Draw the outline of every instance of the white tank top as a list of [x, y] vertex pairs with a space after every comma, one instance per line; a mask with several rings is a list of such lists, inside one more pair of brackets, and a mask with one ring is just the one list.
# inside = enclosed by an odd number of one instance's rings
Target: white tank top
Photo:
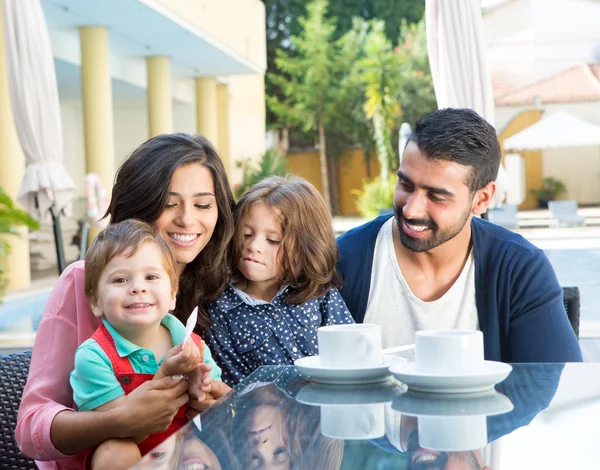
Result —
[[394, 249], [392, 232], [395, 220], [393, 217], [384, 223], [378, 234], [375, 247], [369, 296], [364, 322], [380, 324], [382, 328], [382, 347], [387, 348], [415, 343], [415, 332], [424, 329], [479, 329], [475, 293], [474, 259], [472, 250], [459, 277], [448, 291], [439, 299], [429, 302], [425, 302], [416, 297], [407, 284], [400, 270]]

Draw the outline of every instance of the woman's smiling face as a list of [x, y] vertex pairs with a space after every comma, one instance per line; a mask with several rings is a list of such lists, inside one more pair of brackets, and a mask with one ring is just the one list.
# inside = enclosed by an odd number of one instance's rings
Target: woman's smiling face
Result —
[[214, 231], [218, 216], [218, 212], [213, 179], [209, 170], [200, 163], [189, 163], [176, 169], [171, 180], [167, 205], [154, 224], [160, 235], [172, 245], [177, 263], [178, 274], [182, 273], [188, 263], [192, 262], [207, 245]]

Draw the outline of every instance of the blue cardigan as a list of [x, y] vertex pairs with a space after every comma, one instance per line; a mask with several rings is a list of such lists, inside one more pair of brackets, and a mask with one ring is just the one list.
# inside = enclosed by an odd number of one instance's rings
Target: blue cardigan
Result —
[[[544, 253], [521, 236], [502, 227], [474, 217], [471, 223], [475, 268], [475, 284], [479, 327], [484, 335], [485, 360], [508, 362], [582, 362], [581, 350], [565, 311], [563, 303], [563, 292], [552, 267]], [[341, 257], [337, 267], [345, 282], [341, 293], [356, 322], [363, 322], [369, 294], [375, 244], [380, 228], [391, 216], [385, 215], [341, 235], [337, 240]]]

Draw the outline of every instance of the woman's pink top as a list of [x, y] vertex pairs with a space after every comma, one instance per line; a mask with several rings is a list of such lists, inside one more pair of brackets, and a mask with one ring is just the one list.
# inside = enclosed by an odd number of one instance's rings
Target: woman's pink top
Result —
[[18, 414], [18, 420], [15, 433], [18, 446], [24, 454], [36, 460], [40, 469], [70, 469], [81, 468], [81, 460], [74, 456], [66, 456], [55, 448], [51, 439], [50, 432], [52, 421], [59, 412], [66, 410], [74, 410], [73, 395], [68, 376], [74, 367], [75, 352], [79, 345], [89, 338], [101, 324], [101, 320], [93, 315], [84, 294], [84, 261], [78, 261], [67, 267], [54, 286], [44, 310], [42, 320], [39, 326], [33, 350], [28, 381], [24, 390]]

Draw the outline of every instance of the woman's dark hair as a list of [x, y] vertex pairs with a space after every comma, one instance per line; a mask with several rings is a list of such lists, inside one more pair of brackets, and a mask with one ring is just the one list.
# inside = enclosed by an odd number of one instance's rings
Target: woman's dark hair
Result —
[[501, 148], [493, 126], [471, 109], [461, 108], [445, 108], [434, 112], [417, 122], [413, 133], [407, 142], [415, 142], [419, 150], [430, 160], [441, 160], [453, 162], [470, 168], [470, 176], [467, 182], [471, 193], [478, 191], [497, 178], [501, 157]]
[[237, 268], [242, 255], [244, 240], [244, 221], [255, 204], [266, 204], [280, 225], [283, 237], [280, 251], [281, 273], [280, 283], [291, 285], [292, 289], [286, 296], [286, 301], [291, 304], [301, 304], [315, 297], [322, 296], [333, 288], [341, 287], [341, 278], [336, 270], [338, 252], [330, 212], [322, 196], [314, 186], [301, 177], [284, 177], [272, 176], [264, 179], [245, 192], [234, 209], [235, 234], [230, 250], [230, 260], [234, 277], [243, 281], [243, 277]]
[[179, 290], [174, 315], [184, 323], [194, 307], [199, 306], [198, 326], [201, 333], [210, 325], [210, 320], [202, 305], [215, 300], [225, 288], [229, 281], [228, 245], [233, 233], [233, 221], [232, 212], [234, 205], [234, 200], [222, 161], [209, 141], [202, 136], [179, 133], [160, 135], [152, 138], [140, 145], [121, 166], [117, 173], [110, 203], [105, 216], [110, 215], [110, 223], [117, 223], [127, 219], [134, 218], [150, 223], [155, 222], [166, 208], [171, 180], [176, 169], [186, 164], [199, 163], [209, 170], [213, 180], [218, 212], [218, 217], [212, 237], [197, 257], [187, 265], [179, 280]]

